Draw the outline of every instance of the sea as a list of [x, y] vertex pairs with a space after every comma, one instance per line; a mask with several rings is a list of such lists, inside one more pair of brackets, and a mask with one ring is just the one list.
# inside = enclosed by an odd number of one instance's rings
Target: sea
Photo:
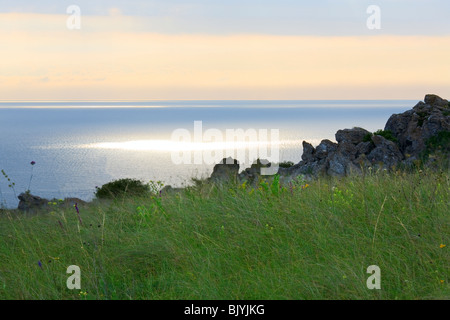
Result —
[[384, 127], [387, 120], [392, 114], [403, 112], [413, 107], [417, 101], [406, 100], [292, 101], [204, 101], [79, 101], [0, 101], [0, 171], [0, 206], [6, 208], [17, 208], [19, 194], [28, 190], [33, 194], [47, 199], [75, 197], [88, 201], [93, 200], [96, 187], [120, 178], [132, 178], [148, 182], [152, 181], [175, 187], [183, 187], [192, 183], [192, 178], [205, 178], [210, 175], [217, 160], [235, 155], [241, 164], [241, 170], [251, 165], [255, 156], [271, 160], [300, 162], [302, 153], [302, 140], [318, 145], [323, 138], [335, 141], [335, 131], [346, 128], [361, 127], [373, 132]]

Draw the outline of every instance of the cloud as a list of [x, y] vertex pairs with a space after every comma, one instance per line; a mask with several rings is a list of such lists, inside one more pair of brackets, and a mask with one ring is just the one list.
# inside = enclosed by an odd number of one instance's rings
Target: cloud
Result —
[[[5, 84], [0, 87], [0, 96], [4, 99], [40, 98], [45, 99], [102, 99], [324, 99], [347, 98], [353, 99], [408, 98], [416, 99], [414, 92], [424, 93], [434, 91], [442, 95], [450, 95], [450, 61], [447, 56], [450, 51], [450, 36], [389, 36], [385, 35], [352, 37], [245, 34], [218, 35], [214, 34], [167, 34], [151, 32], [134, 32], [140, 22], [126, 16], [108, 17], [87, 17], [82, 21], [82, 30], [67, 30], [64, 15], [12, 14], [0, 14], [0, 36], [2, 43], [0, 54], [0, 80]], [[14, 22], [16, 26], [11, 26], [8, 21]]]
[[[256, 34], [330, 36], [354, 36], [380, 34], [387, 35], [450, 35], [450, 20], [447, 15], [450, 10], [450, 2], [446, 0], [379, 0], [375, 1], [369, 0], [318, 0], [314, 1], [292, 0], [281, 0], [277, 1], [267, 0], [189, 0], [96, 0], [78, 0], [77, 5], [81, 7], [83, 18], [95, 17], [101, 21], [101, 17], [132, 17], [133, 23], [128, 22], [127, 26], [137, 32], [175, 33], [228, 34]], [[30, 0], [17, 0], [0, 4], [0, 12], [38, 13], [48, 15], [64, 15], [66, 10], [68, 3], [43, 0], [38, 4]], [[375, 32], [365, 27], [368, 17], [367, 8], [374, 3], [381, 8], [382, 29]]]

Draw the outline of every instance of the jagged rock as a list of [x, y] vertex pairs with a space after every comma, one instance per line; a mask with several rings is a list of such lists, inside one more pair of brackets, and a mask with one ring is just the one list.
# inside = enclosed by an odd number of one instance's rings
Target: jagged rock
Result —
[[380, 164], [384, 168], [391, 168], [396, 165], [403, 160], [403, 156], [398, 147], [393, 141], [388, 140], [383, 137], [378, 135], [373, 135], [372, 140], [376, 147], [371, 151], [367, 158], [372, 164], [376, 165]]
[[327, 173], [332, 176], [344, 176], [346, 172], [346, 168], [348, 163], [349, 163], [349, 160], [342, 155], [343, 154], [336, 153], [332, 155], [331, 156], [328, 162], [329, 163]]
[[436, 95], [432, 94], [427, 94], [429, 95], [426, 95], [424, 100], [425, 104], [431, 105], [434, 106], [446, 107], [449, 105], [449, 101], [445, 99], [443, 99]]
[[251, 167], [244, 170], [238, 175], [239, 181], [246, 181], [250, 183], [252, 183], [258, 181], [258, 179], [262, 174], [261, 168], [267, 168], [271, 167], [271, 163], [267, 160], [263, 159], [257, 159], [251, 166]]
[[358, 151], [355, 145], [347, 141], [344, 141], [339, 144], [336, 152], [337, 153], [348, 159], [349, 161], [353, 161], [356, 157], [357, 151]]
[[306, 162], [313, 162], [315, 158], [314, 156], [315, 150], [315, 148], [309, 143], [305, 141], [303, 141], [302, 146], [303, 144], [303, 149], [302, 160]]
[[368, 134], [370, 134], [370, 132], [362, 128], [356, 127], [355, 128], [349, 129], [338, 130], [336, 134], [335, 135], [336, 140], [338, 144], [345, 141], [356, 145], [363, 141], [364, 137]]
[[369, 154], [372, 149], [374, 148], [374, 144], [372, 142], [368, 141], [369, 142], [360, 142], [356, 147], [357, 152], [356, 153], [356, 157], [358, 157], [361, 155]]
[[328, 155], [336, 151], [339, 145], [327, 139], [325, 139], [321, 141], [321, 142], [315, 149], [315, 156], [319, 159], [324, 159], [328, 157]]
[[233, 159], [230, 157], [226, 158], [224, 158], [220, 163], [215, 165], [213, 169], [213, 171], [210, 177], [210, 179], [217, 182], [234, 181], [235, 181], [238, 175], [239, 171], [239, 164], [238, 160]]
[[331, 176], [343, 176], [347, 175], [358, 174], [362, 170], [357, 166], [345, 155], [343, 153], [337, 152], [329, 158], [327, 174]]
[[29, 193], [21, 193], [18, 197], [19, 200], [18, 209], [22, 211], [35, 211], [47, 206], [49, 202], [49, 200], [33, 195]]
[[398, 141], [399, 149], [405, 157], [410, 157], [419, 158], [421, 154], [425, 149], [427, 140], [432, 137], [443, 131], [450, 131], [450, 117], [449, 113], [450, 109], [448, 101], [435, 95], [427, 95], [424, 102], [420, 102], [412, 109], [400, 114], [393, 114], [386, 123], [385, 130], [390, 130]]

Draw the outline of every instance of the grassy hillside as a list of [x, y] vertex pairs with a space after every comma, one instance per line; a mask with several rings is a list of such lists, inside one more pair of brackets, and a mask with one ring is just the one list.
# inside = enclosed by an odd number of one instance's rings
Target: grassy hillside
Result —
[[[201, 186], [189, 188], [179, 193], [142, 197], [123, 197], [107, 202], [95, 202], [79, 209], [79, 217], [74, 207], [62, 209], [55, 205], [52, 212], [31, 216], [9, 212], [0, 216], [0, 299], [450, 299], [450, 243], [449, 172], [417, 171], [413, 173], [367, 172], [364, 176], [340, 179], [323, 178], [313, 182], [300, 181], [291, 187], [282, 188], [276, 183], [261, 183], [256, 189], [243, 185], [228, 185], [223, 187]], [[74, 264], [81, 268], [81, 290], [68, 290], [66, 268]], [[365, 282], [370, 275], [366, 271], [371, 264], [381, 268], [381, 290], [369, 290]]]

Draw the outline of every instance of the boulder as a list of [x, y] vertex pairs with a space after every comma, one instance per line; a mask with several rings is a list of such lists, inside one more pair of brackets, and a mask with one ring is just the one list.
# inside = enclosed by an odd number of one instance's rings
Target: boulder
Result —
[[315, 149], [315, 156], [319, 159], [324, 159], [328, 157], [328, 155], [336, 151], [339, 145], [327, 139], [325, 139], [321, 141], [321, 142]]
[[18, 209], [22, 211], [27, 211], [27, 212], [39, 210], [48, 206], [49, 200], [33, 195], [30, 193], [20, 193], [18, 197], [19, 200]]
[[356, 146], [356, 157], [358, 157], [362, 155], [366, 155], [370, 153], [374, 147], [374, 144], [370, 141], [366, 142], [361, 142], [357, 145]]
[[238, 160], [236, 160], [230, 157], [226, 158], [224, 158], [220, 163], [215, 165], [213, 169], [213, 171], [210, 177], [211, 180], [218, 182], [235, 181], [238, 175], [240, 166]]
[[445, 99], [443, 99], [438, 96], [434, 94], [427, 94], [425, 97], [424, 102], [429, 105], [442, 107], [446, 107], [449, 105], [449, 101]]
[[338, 144], [338, 147], [336, 153], [342, 155], [342, 156], [350, 161], [351, 161], [355, 160], [357, 152], [358, 151], [355, 145], [347, 141], [343, 141], [342, 143]]
[[366, 158], [374, 165], [380, 165], [384, 168], [389, 169], [397, 165], [399, 162], [403, 160], [403, 156], [398, 147], [393, 141], [388, 140], [383, 137], [375, 134], [372, 138], [373, 144], [374, 142], [375, 147]]
[[314, 152], [315, 154], [315, 148], [309, 143], [305, 141], [302, 142], [303, 149], [302, 160], [306, 162], [313, 162], [315, 159]]
[[356, 145], [363, 141], [364, 137], [369, 134], [371, 133], [363, 128], [355, 127], [352, 129], [348, 129], [338, 130], [336, 134], [335, 135], [336, 140], [338, 144], [345, 141]]

